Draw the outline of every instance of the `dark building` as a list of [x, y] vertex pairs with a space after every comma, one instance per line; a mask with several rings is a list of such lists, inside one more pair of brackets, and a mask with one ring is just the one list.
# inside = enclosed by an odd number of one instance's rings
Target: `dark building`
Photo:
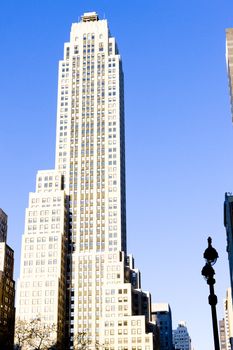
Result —
[[224, 225], [226, 229], [227, 247], [228, 258], [229, 262], [230, 278], [231, 288], [231, 293], [233, 290], [233, 195], [228, 193], [225, 193], [224, 212]]
[[7, 216], [1, 208], [0, 209], [0, 242], [6, 242], [7, 236]]
[[153, 303], [152, 306], [152, 319], [153, 321], [157, 326], [159, 330], [159, 334], [160, 350], [173, 350], [172, 331], [172, 318], [171, 311], [170, 307], [168, 303]]
[[13, 349], [14, 339], [15, 310], [14, 304], [15, 296], [15, 283], [13, 279], [14, 259], [14, 251], [6, 244], [7, 232], [7, 217], [5, 213], [0, 209], [0, 350], [9, 350]]

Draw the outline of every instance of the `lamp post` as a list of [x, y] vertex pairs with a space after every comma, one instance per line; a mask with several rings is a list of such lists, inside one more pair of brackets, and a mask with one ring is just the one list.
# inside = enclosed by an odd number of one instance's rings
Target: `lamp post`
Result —
[[214, 340], [215, 350], [220, 350], [219, 339], [218, 330], [217, 315], [216, 311], [217, 297], [214, 292], [214, 290], [215, 278], [214, 280], [215, 271], [212, 266], [216, 263], [218, 257], [218, 253], [215, 248], [212, 247], [212, 241], [211, 237], [208, 237], [208, 247], [205, 251], [203, 255], [203, 256], [206, 261], [206, 263], [201, 272], [205, 279], [206, 279], [207, 283], [209, 286], [209, 292], [210, 292], [208, 300], [211, 307], [212, 316], [213, 330]]

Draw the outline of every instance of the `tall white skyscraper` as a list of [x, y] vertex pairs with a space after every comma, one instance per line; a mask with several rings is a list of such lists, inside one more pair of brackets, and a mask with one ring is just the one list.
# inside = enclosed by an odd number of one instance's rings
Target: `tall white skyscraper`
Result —
[[[126, 244], [125, 156], [124, 135], [124, 90], [122, 65], [115, 38], [111, 36], [106, 20], [100, 20], [94, 11], [83, 15], [81, 21], [72, 25], [69, 42], [65, 43], [64, 56], [59, 65], [56, 152], [55, 171], [50, 173], [38, 173], [36, 194], [30, 194], [30, 202], [27, 211], [21, 263], [19, 302], [19, 316], [28, 319], [35, 317], [37, 311], [45, 322], [57, 322], [64, 325], [62, 318], [66, 317], [66, 325], [67, 349], [73, 349], [77, 340], [77, 334], [84, 334], [92, 350], [99, 344], [107, 350], [149, 350], [154, 348], [154, 326], [151, 320], [151, 307], [150, 294], [142, 292], [140, 284], [140, 273], [134, 266], [134, 258], [127, 255]], [[26, 283], [32, 283], [40, 280], [44, 288], [38, 288], [37, 300], [39, 304], [35, 306], [32, 286], [26, 288]], [[46, 296], [53, 289], [53, 303], [47, 315], [44, 306]], [[51, 251], [56, 251], [56, 269], [49, 273]], [[42, 270], [37, 275], [37, 255], [44, 250]], [[50, 250], [48, 246], [50, 237], [56, 237], [58, 245]], [[39, 252], [39, 237], [44, 238], [45, 248]], [[45, 283], [53, 280], [54, 289], [46, 288]], [[52, 199], [60, 197], [58, 210]], [[62, 316], [58, 318], [58, 306]], [[60, 215], [59, 228], [56, 221]], [[59, 302], [65, 300], [66, 311], [63, 304]], [[43, 217], [48, 220], [40, 224]], [[25, 266], [26, 261], [32, 265]]]

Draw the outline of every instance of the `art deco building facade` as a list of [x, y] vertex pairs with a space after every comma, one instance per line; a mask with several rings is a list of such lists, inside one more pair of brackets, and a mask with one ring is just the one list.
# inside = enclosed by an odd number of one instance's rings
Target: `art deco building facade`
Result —
[[229, 86], [231, 103], [232, 121], [233, 119], [233, 28], [228, 28], [226, 31], [226, 59], [228, 74], [229, 82]]
[[0, 349], [13, 349], [14, 332], [15, 310], [14, 304], [15, 296], [15, 283], [13, 279], [14, 259], [14, 253], [12, 249], [6, 244], [7, 236], [7, 215], [0, 208]]
[[[40, 314], [44, 322], [59, 322], [64, 325], [62, 320], [66, 311], [66, 334], [69, 342], [66, 348], [73, 349], [77, 340], [77, 334], [85, 333], [90, 348], [94, 349], [98, 343], [107, 350], [149, 350], [154, 348], [154, 326], [151, 320], [151, 307], [150, 294], [141, 291], [140, 273], [134, 266], [134, 259], [127, 255], [126, 242], [125, 158], [124, 133], [124, 92], [122, 63], [115, 39], [110, 33], [106, 20], [100, 20], [95, 12], [83, 14], [81, 21], [72, 25], [69, 42], [65, 43], [64, 56], [59, 65], [56, 153], [55, 172], [50, 174], [38, 174], [36, 193], [30, 194], [29, 207], [26, 213], [25, 232], [23, 237], [20, 279], [18, 315], [28, 320]], [[52, 290], [54, 294], [49, 297], [53, 300], [45, 311], [47, 295]], [[50, 239], [56, 237], [56, 247], [49, 248]], [[53, 207], [54, 197], [59, 197], [60, 207]], [[53, 281], [53, 289], [45, 285]], [[55, 226], [60, 217], [60, 227]], [[60, 306], [61, 319], [57, 310]], [[66, 300], [66, 310], [62, 301]], [[56, 266], [55, 270], [48, 271]]]

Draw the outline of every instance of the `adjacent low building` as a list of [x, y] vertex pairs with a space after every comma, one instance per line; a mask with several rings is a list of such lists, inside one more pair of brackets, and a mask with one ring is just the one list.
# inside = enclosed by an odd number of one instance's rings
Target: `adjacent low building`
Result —
[[67, 219], [65, 203], [65, 194], [63, 190], [63, 176], [54, 170], [38, 171], [36, 185], [36, 191], [29, 194], [29, 205], [26, 210], [25, 229], [22, 241], [22, 247], [20, 277], [17, 290], [17, 307], [16, 312], [17, 320], [23, 320], [27, 322], [37, 319], [41, 321], [42, 327], [45, 325], [49, 326], [56, 325], [57, 331], [51, 337], [49, 345], [56, 344], [59, 349], [64, 347], [64, 332], [66, 305], [65, 306], [66, 294], [66, 258], [67, 236]]

